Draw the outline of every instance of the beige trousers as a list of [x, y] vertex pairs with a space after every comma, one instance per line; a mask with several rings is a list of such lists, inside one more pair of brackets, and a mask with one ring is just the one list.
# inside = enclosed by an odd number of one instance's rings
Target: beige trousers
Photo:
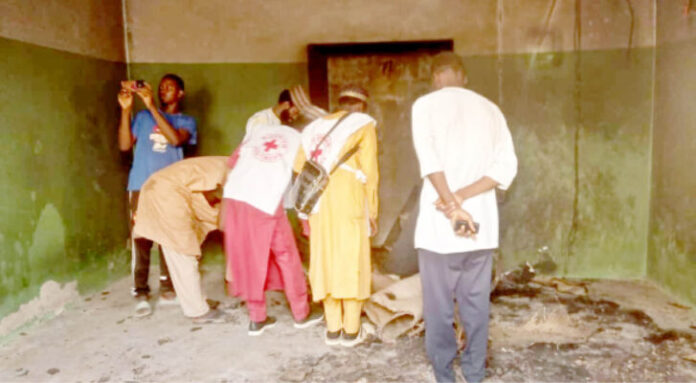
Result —
[[171, 278], [184, 315], [188, 317], [197, 317], [206, 314], [210, 309], [206, 301], [206, 298], [202, 290], [200, 274], [198, 267], [198, 259], [194, 256], [179, 253], [167, 247], [162, 246], [163, 252], [168, 265]]

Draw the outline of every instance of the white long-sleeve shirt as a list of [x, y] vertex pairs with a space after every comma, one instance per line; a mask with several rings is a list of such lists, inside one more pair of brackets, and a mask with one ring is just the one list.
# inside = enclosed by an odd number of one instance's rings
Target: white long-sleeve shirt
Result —
[[290, 127], [282, 125], [257, 125], [247, 133], [246, 137], [239, 150], [239, 157], [233, 169], [229, 171], [223, 194], [224, 198], [245, 202], [270, 215], [274, 214], [285, 194], [291, 179], [293, 165], [301, 143], [301, 134], [296, 130]]
[[495, 248], [499, 246], [498, 212], [495, 190], [490, 190], [464, 201], [462, 206], [481, 226], [475, 239], [460, 237], [455, 234], [450, 222], [442, 212], [436, 210], [434, 203], [439, 197], [435, 189], [425, 176], [443, 171], [452, 192], [471, 184], [486, 176], [498, 182], [501, 189], [507, 189], [515, 177], [517, 170], [517, 161], [511, 136], [503, 114], [495, 104], [473, 91], [456, 87], [447, 87], [422, 96], [414, 103], [412, 109], [412, 133], [415, 149], [419, 160], [421, 175], [424, 179], [415, 236], [415, 247], [443, 254], [456, 253]]
[[[244, 142], [250, 134], [252, 132], [257, 128], [260, 127], [272, 125], [281, 125], [281, 120], [275, 114], [272, 107], [257, 112], [247, 120], [245, 137]], [[294, 201], [292, 201], [290, 193], [290, 185], [289, 185], [283, 196], [283, 205], [285, 209], [292, 209], [294, 205]]]

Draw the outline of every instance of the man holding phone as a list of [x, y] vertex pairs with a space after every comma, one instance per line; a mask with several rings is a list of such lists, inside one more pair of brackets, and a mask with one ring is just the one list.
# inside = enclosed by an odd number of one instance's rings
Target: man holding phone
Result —
[[453, 327], [455, 300], [468, 338], [461, 356], [461, 368], [467, 383], [480, 382], [485, 376], [485, 365], [487, 349], [492, 253], [498, 246], [498, 217], [495, 187], [506, 190], [516, 175], [517, 163], [512, 140], [504, 116], [495, 104], [474, 92], [464, 88], [467, 78], [461, 59], [452, 52], [443, 52], [434, 57], [431, 70], [434, 91], [419, 98], [412, 107], [412, 133], [421, 173], [424, 179], [415, 236], [415, 246], [418, 250], [420, 275], [422, 283], [426, 349], [438, 382], [453, 382], [455, 377], [452, 364], [457, 355], [457, 343]]
[[[197, 141], [197, 130], [195, 118], [181, 113], [181, 101], [184, 97], [184, 82], [178, 75], [166, 74], [161, 79], [158, 90], [161, 107], [156, 107], [151, 86], [142, 80], [130, 81], [123, 81], [118, 96], [121, 112], [118, 134], [119, 149], [124, 152], [133, 149], [133, 163], [129, 174], [128, 187], [132, 221], [136, 219], [135, 212], [137, 207], [140, 189], [151, 174], [173, 163], [183, 159], [183, 148], [184, 144], [195, 145]], [[150, 253], [153, 242], [144, 238], [132, 239], [132, 267], [134, 279], [133, 293], [138, 301], [135, 312], [135, 316], [145, 316], [150, 314], [152, 310], [148, 301], [150, 290], [148, 284]], [[160, 247], [160, 304], [176, 304], [176, 296], [164, 257]], [[142, 100], [146, 108], [136, 114], [131, 123], [134, 94]]]

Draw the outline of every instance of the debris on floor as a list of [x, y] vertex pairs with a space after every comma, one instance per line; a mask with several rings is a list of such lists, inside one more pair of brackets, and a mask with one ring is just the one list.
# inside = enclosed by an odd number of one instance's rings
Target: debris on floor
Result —
[[[0, 346], [0, 381], [24, 382], [61, 381], [203, 381], [236, 382], [276, 381], [289, 382], [380, 382], [385, 381], [434, 382], [425, 352], [422, 332], [406, 331], [403, 336], [384, 338], [385, 329], [364, 319], [369, 341], [354, 348], [324, 345], [322, 325], [302, 330], [295, 329], [283, 293], [268, 293], [268, 312], [278, 319], [278, 325], [260, 337], [250, 338], [247, 334], [248, 319], [245, 306], [226, 296], [219, 266], [206, 266], [203, 279], [208, 297], [220, 301], [220, 308], [235, 319], [228, 324], [194, 325], [182, 315], [178, 307], [157, 307], [150, 317], [136, 318], [131, 314], [135, 303], [129, 293], [131, 280], [126, 278], [108, 287], [108, 300], [99, 292], [69, 305], [52, 320], [38, 323]], [[679, 382], [696, 381], [696, 312], [679, 303], [648, 282], [628, 281], [569, 280], [538, 275], [536, 264], [499, 276], [492, 296], [489, 357], [487, 363], [487, 382], [520, 382], [643, 381]], [[409, 295], [392, 290], [392, 296], [381, 294], [388, 302], [407, 295], [416, 303], [419, 291], [411, 286]], [[408, 281], [384, 275], [380, 286], [385, 289]], [[416, 314], [405, 323], [422, 322], [413, 306], [405, 306]], [[158, 286], [154, 276], [151, 285]]]
[[[543, 276], [535, 276], [526, 283], [516, 283], [503, 278], [492, 295], [492, 320], [490, 326], [491, 347], [489, 351], [488, 370], [490, 381], [648, 381], [679, 382], [696, 380], [696, 370], [688, 358], [696, 349], [696, 332], [688, 327], [696, 318], [693, 312], [677, 313], [680, 308], [669, 305], [667, 296], [649, 283], [640, 281], [599, 281], [591, 280], [575, 281]], [[658, 319], [654, 320], [646, 311], [672, 317], [681, 314], [681, 321]], [[679, 328], [667, 329], [660, 327], [657, 322], [670, 322]]]

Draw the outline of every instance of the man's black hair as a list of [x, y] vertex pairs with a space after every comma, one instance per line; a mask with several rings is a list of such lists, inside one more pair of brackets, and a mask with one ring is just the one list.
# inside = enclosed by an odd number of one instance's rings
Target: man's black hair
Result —
[[166, 79], [170, 79], [176, 82], [180, 90], [185, 90], [184, 83], [183, 79], [177, 75], [176, 74], [168, 73], [163, 76], [160, 82]]
[[290, 92], [288, 89], [284, 89], [280, 94], [278, 100], [278, 104], [288, 101], [291, 106], [294, 105]]
[[458, 55], [453, 52], [449, 51], [444, 51], [435, 55], [432, 62], [431, 66], [431, 70], [433, 73], [441, 69], [450, 68], [456, 71], [462, 71], [466, 76], [466, 70], [462, 58]]

